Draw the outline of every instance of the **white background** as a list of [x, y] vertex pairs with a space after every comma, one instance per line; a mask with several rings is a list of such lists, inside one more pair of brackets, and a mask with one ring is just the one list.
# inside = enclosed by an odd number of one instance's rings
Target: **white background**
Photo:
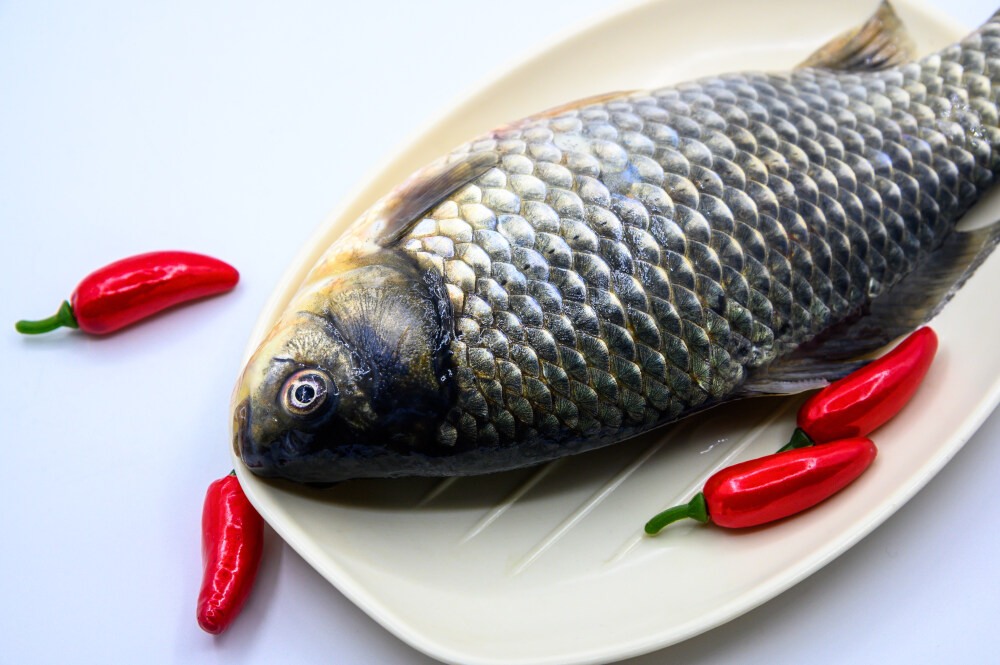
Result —
[[[243, 346], [266, 296], [309, 232], [362, 175], [443, 105], [518, 54], [608, 6], [604, 0], [506, 0], [502, 3], [448, 1], [427, 3], [235, 2], [0, 2], [0, 331], [0, 461], [0, 663], [275, 663], [432, 663], [369, 620], [270, 532], [255, 592], [239, 621], [219, 639], [200, 632], [193, 619], [200, 574], [199, 527], [202, 497], [209, 482], [228, 472], [227, 406]], [[1000, 544], [1000, 415], [994, 414], [951, 463], [896, 515], [846, 554], [785, 594], [719, 629], [628, 663], [996, 663], [996, 619], [1000, 614], [1000, 574], [995, 562]], [[40, 338], [20, 338], [9, 325], [18, 318], [50, 315], [83, 275], [103, 263], [137, 252], [169, 247], [218, 255], [241, 269], [242, 282], [234, 293], [187, 307], [101, 340], [63, 331]], [[979, 24], [995, 9], [988, 0], [933, 1], [968, 25]]]

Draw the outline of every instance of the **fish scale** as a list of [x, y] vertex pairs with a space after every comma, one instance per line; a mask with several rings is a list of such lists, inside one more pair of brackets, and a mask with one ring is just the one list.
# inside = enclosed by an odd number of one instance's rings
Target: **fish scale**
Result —
[[[863, 74], [804, 68], [788, 74], [733, 74], [624, 96], [521, 121], [454, 150], [449, 159], [496, 152], [497, 165], [440, 202], [398, 242], [421, 266], [442, 274], [455, 319], [453, 353], [458, 400], [436, 432], [438, 445], [467, 449], [548, 441], [586, 449], [678, 417], [731, 395], [749, 375], [844, 319], [898, 282], [942, 242], [953, 222], [992, 183], [997, 163], [997, 107], [990, 80], [1000, 71], [1000, 27], [992, 23], [960, 44], [916, 62], [887, 71]], [[552, 449], [539, 446], [536, 461], [541, 461]]]

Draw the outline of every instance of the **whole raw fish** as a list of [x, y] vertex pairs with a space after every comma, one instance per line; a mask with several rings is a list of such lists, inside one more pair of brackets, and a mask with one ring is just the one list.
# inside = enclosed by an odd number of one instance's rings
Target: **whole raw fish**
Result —
[[651, 91], [610, 94], [571, 104], [505, 126], [456, 149], [414, 176], [375, 205], [320, 260], [246, 367], [237, 388], [233, 443], [252, 472], [318, 484], [358, 477], [476, 474], [515, 468], [603, 446], [742, 395], [796, 392], [821, 385], [857, 366], [852, 360], [931, 318], [996, 245], [997, 226], [973, 232], [954, 231], [956, 220], [992, 185], [999, 167], [1000, 17], [956, 45], [912, 63], [896, 17], [885, 4], [867, 24], [820, 50], [805, 65], [787, 74], [735, 73]]

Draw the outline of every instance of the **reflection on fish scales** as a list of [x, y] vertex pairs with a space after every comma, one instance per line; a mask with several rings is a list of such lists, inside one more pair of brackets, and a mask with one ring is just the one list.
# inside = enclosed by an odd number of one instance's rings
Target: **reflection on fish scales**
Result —
[[362, 216], [323, 256], [249, 362], [237, 388], [234, 445], [252, 472], [316, 484], [360, 477], [475, 474], [515, 468], [603, 446], [728, 400], [758, 394], [793, 393], [821, 385], [857, 367], [855, 359], [930, 319], [992, 249], [999, 235], [996, 226], [973, 232], [955, 231], [956, 220], [992, 185], [997, 171], [1000, 16], [957, 45], [913, 62], [893, 10], [884, 4], [868, 23], [818, 51], [804, 66], [784, 74], [728, 74], [661, 89], [599, 96], [515, 122], [458, 148], [406, 181]]

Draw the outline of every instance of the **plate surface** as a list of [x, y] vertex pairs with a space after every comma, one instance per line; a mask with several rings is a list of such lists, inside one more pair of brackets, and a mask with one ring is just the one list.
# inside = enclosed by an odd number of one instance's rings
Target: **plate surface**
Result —
[[[715, 410], [676, 426], [610, 448], [526, 470], [470, 479], [348, 482], [323, 492], [256, 479], [234, 458], [241, 484], [262, 515], [312, 566], [376, 620], [411, 645], [441, 660], [465, 663], [587, 663], [613, 660], [661, 648], [723, 623], [773, 597], [832, 560], [896, 511], [950, 459], [1000, 400], [1000, 357], [982, 357], [959, 350], [986, 347], [1000, 315], [977, 305], [991, 300], [990, 285], [1000, 280], [1000, 259], [990, 259], [934, 322], [942, 349], [926, 383], [901, 416], [878, 432], [881, 455], [867, 474], [831, 501], [784, 523], [739, 533], [679, 523], [656, 539], [641, 536], [642, 523], [660, 509], [688, 499], [718, 467], [771, 452], [788, 437], [800, 398], [755, 400]], [[874, 8], [870, 0], [822, 4], [770, 0], [762, 3], [661, 1], [632, 6], [607, 15], [525, 59], [453, 106], [371, 174], [313, 235], [277, 287], [253, 331], [246, 355], [252, 352], [319, 255], [371, 203], [414, 170], [464, 140], [501, 123], [569, 100], [604, 91], [650, 87], [734, 69], [787, 69], [833, 35], [864, 19]], [[924, 7], [901, 1], [895, 4], [924, 53], [963, 37], [964, 28]], [[999, 205], [993, 200], [973, 211], [977, 220], [996, 219]]]

